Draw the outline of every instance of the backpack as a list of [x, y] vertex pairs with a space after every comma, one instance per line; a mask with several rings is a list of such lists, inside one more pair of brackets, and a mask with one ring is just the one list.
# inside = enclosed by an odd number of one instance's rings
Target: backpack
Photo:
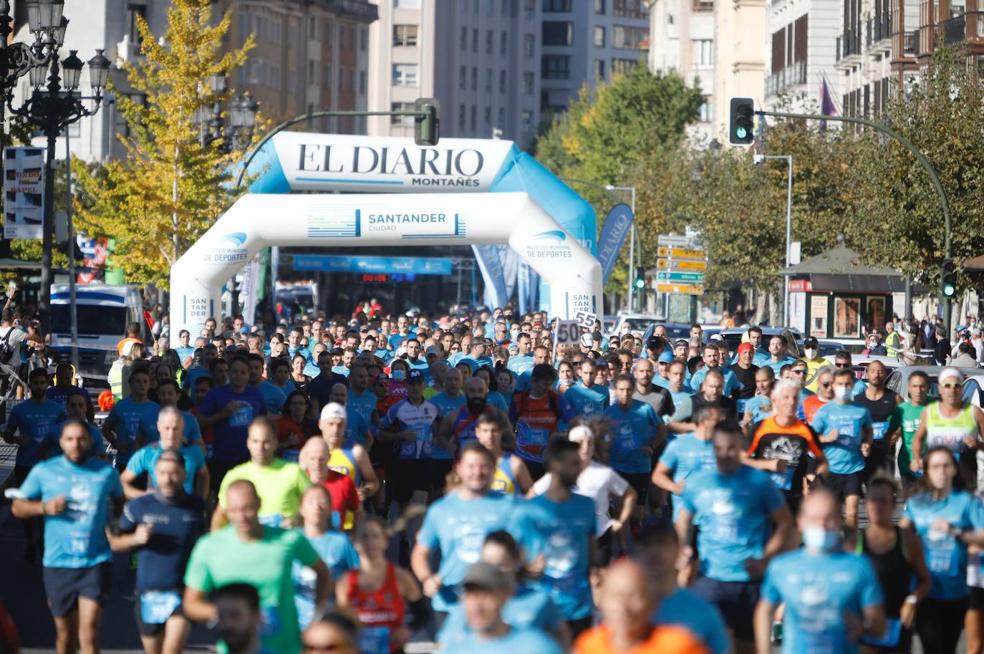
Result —
[[7, 333], [0, 338], [0, 364], [9, 364], [13, 357], [15, 350], [13, 346], [9, 342], [9, 338], [14, 328], [15, 327], [9, 327]]

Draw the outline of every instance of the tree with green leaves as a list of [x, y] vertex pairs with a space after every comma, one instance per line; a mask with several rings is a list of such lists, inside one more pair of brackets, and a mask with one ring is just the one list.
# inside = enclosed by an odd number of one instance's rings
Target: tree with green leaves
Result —
[[[568, 182], [595, 207], [601, 220], [610, 206], [629, 198], [614, 196], [602, 188], [607, 185], [639, 187], [640, 176], [656, 162], [662, 162], [662, 152], [674, 149], [685, 137], [685, 127], [697, 119], [703, 99], [700, 90], [688, 87], [678, 74], [653, 73], [640, 64], [625, 74], [618, 74], [591, 90], [585, 87], [564, 113], [556, 117], [536, 145], [536, 157], [563, 179], [583, 180], [588, 183]], [[640, 235], [657, 234], [661, 228], [655, 216], [637, 202], [636, 223]], [[627, 277], [627, 247], [622, 267], [615, 269], [608, 288], [624, 289]]]
[[125, 66], [129, 85], [147, 99], [141, 104], [122, 93], [117, 93], [117, 107], [131, 129], [124, 139], [125, 159], [109, 162], [97, 175], [77, 160], [72, 167], [80, 191], [76, 203], [79, 226], [93, 233], [106, 235], [116, 240], [115, 265], [124, 268], [127, 280], [167, 287], [170, 267], [234, 200], [237, 192], [230, 183], [230, 171], [250, 144], [233, 144], [223, 150], [221, 142], [203, 143], [195, 117], [200, 109], [228, 99], [233, 90], [215, 93], [207, 82], [216, 73], [231, 78], [233, 71], [243, 64], [254, 42], [248, 38], [242, 48], [224, 49], [223, 40], [231, 24], [228, 13], [215, 22], [211, 0], [173, 0], [168, 11], [168, 25], [163, 35], [153, 35], [144, 19], [138, 18], [137, 26], [141, 41], [141, 60]]

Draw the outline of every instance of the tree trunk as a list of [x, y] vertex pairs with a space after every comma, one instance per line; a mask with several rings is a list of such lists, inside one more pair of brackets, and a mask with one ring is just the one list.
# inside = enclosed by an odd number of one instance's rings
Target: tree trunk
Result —
[[755, 309], [754, 320], [750, 321], [754, 324], [763, 324], [766, 320], [768, 309], [768, 294], [758, 287], [755, 287], [754, 292], [754, 297]]

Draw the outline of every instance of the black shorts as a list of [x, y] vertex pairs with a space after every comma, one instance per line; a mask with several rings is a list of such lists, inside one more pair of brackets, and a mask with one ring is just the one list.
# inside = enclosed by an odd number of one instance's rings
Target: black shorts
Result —
[[453, 469], [453, 460], [449, 459], [431, 459], [430, 464], [431, 488], [431, 497], [436, 498], [442, 496], [446, 490], [448, 477]]
[[968, 608], [970, 610], [984, 611], [984, 588], [971, 587], [969, 587]]
[[433, 468], [431, 460], [427, 459], [400, 460], [390, 471], [390, 477], [392, 484], [393, 499], [399, 504], [403, 505], [408, 504], [415, 491], [422, 491], [429, 494], [433, 485], [432, 474]]
[[[163, 634], [168, 619], [172, 617], [179, 616], [183, 617], [183, 613], [181, 603], [172, 611], [168, 617], [159, 623], [155, 620], [151, 622], [145, 621], [142, 603], [142, 593], [138, 591], [133, 602], [137, 626], [139, 634], [143, 637], [154, 637]], [[177, 591], [180, 596], [183, 592]]]
[[638, 497], [636, 506], [645, 507], [647, 500], [649, 487], [651, 483], [651, 475], [647, 473], [629, 473], [617, 471], [619, 475], [623, 477], [635, 491]]
[[823, 488], [835, 496], [839, 501], [843, 501], [847, 497], [853, 495], [858, 497], [862, 497], [862, 484], [864, 480], [864, 470], [853, 473], [842, 475], [841, 474], [829, 473], [823, 481]]
[[717, 607], [721, 613], [728, 628], [733, 632], [736, 639], [748, 642], [754, 642], [755, 638], [753, 625], [755, 608], [760, 598], [760, 583], [751, 581], [745, 582], [727, 582], [719, 581], [700, 575], [691, 589], [698, 596]]
[[109, 594], [111, 579], [111, 562], [105, 562], [89, 568], [65, 568], [43, 567], [43, 583], [51, 612], [54, 617], [65, 617], [77, 609], [79, 596], [98, 602], [100, 607], [104, 607]]

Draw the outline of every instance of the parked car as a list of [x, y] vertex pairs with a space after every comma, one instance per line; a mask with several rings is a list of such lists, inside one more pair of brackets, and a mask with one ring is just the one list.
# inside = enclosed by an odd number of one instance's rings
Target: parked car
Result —
[[617, 314], [614, 319], [614, 323], [606, 335], [621, 335], [623, 326], [627, 324], [629, 331], [637, 335], [643, 334], [652, 325], [658, 320], [657, 316], [651, 314], [635, 313], [626, 313]]
[[[907, 389], [909, 376], [918, 369], [929, 376], [929, 389], [928, 396], [930, 401], [939, 399], [938, 379], [939, 373], [943, 370], [943, 366], [925, 365], [899, 366], [890, 373], [886, 381], [886, 388], [894, 391], [900, 395], [904, 400], [908, 400]], [[964, 397], [972, 400], [981, 401], [979, 390], [984, 386], [984, 370], [977, 368], [960, 368], [965, 377], [964, 388]]]
[[[778, 335], [783, 337], [787, 352], [798, 357], [802, 355], [801, 345], [803, 336], [796, 329], [765, 326], [760, 326], [763, 336], [762, 348], [766, 348], [771, 337]], [[720, 335], [727, 344], [730, 352], [734, 353], [749, 329], [745, 328], [732, 328], [719, 331]]]

